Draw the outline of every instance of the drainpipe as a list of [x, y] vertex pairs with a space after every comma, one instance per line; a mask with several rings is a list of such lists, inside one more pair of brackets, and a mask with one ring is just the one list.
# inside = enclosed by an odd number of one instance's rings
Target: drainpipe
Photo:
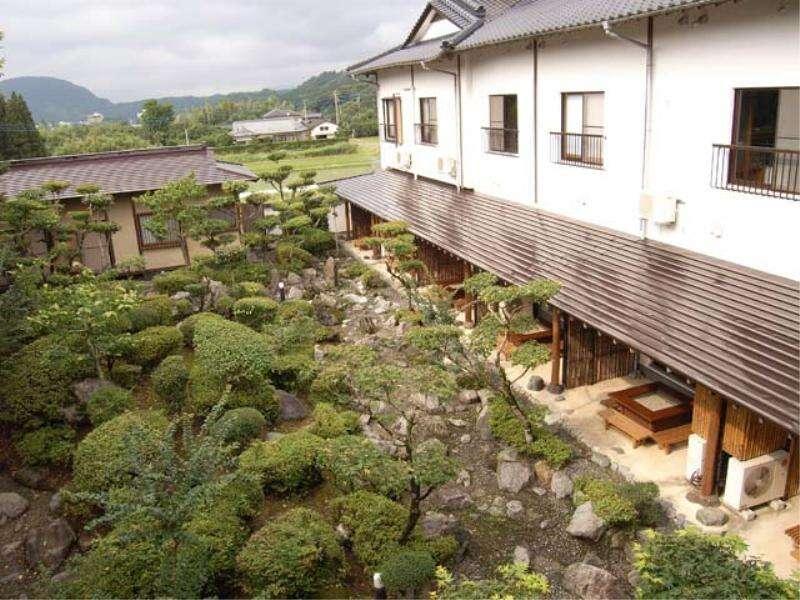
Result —
[[[414, 65], [410, 64], [410, 71], [411, 94], [412, 122], [412, 128], [410, 132], [412, 136], [416, 136], [415, 127], [416, 118], [415, 117], [417, 109], [416, 102], [416, 93], [415, 80]], [[413, 154], [409, 154], [411, 157], [411, 171], [416, 181], [419, 178], [415, 168], [416, 167]], [[406, 144], [405, 133], [403, 135], [403, 143]], [[400, 120], [402, 121], [403, 116], [401, 110]]]
[[539, 186], [538, 167], [538, 143], [539, 139], [538, 116], [538, 48], [539, 44], [538, 39], [533, 39], [533, 128], [534, 132], [533, 139], [533, 158], [534, 162], [533, 169], [533, 178], [534, 204], [538, 204], [539, 197], [538, 190]]
[[[647, 39], [645, 43], [615, 32], [608, 20], [602, 23], [603, 30], [606, 36], [614, 39], [631, 43], [645, 50], [646, 54], [646, 74], [644, 120], [644, 129], [642, 151], [641, 189], [646, 193], [648, 185], [648, 176], [649, 152], [651, 133], [651, 123], [653, 76], [653, 39], [654, 21], [651, 16], [647, 20]], [[641, 225], [643, 238], [646, 237], [646, 220], [642, 219]]]
[[454, 85], [457, 123], [458, 149], [457, 179], [456, 188], [460, 192], [463, 187], [463, 156], [462, 109], [461, 76], [461, 56], [457, 54], [456, 59], [457, 70], [455, 73], [446, 70], [429, 67], [425, 61], [420, 61], [420, 67], [426, 71], [442, 73], [454, 77]]

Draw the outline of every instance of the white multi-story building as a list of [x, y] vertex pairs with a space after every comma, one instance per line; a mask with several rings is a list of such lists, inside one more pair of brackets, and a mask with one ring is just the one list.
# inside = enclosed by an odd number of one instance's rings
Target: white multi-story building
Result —
[[348, 231], [362, 236], [370, 218], [405, 218], [418, 238], [472, 267], [491, 270], [510, 282], [541, 275], [559, 279], [564, 287], [553, 303], [569, 333], [572, 317], [621, 343], [644, 363], [650, 362], [696, 390], [698, 385], [781, 426], [796, 440], [798, 428], [798, 280], [800, 276], [800, 47], [798, 0], [608, 0], [431, 0], [402, 45], [350, 68], [352, 74], [377, 84], [381, 138], [381, 172], [340, 182], [337, 193], [348, 202]]

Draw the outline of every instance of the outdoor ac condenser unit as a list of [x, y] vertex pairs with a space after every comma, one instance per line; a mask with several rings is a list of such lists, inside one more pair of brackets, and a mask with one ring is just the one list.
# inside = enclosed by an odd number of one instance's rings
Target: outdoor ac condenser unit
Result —
[[688, 441], [686, 467], [685, 476], [688, 481], [699, 480], [699, 477], [702, 472], [703, 459], [706, 443], [705, 439], [696, 434], [690, 434]]
[[723, 498], [723, 502], [732, 509], [739, 510], [766, 503], [780, 497], [784, 494], [788, 472], [788, 452], [780, 450], [744, 462], [732, 457], [728, 461], [727, 477]]

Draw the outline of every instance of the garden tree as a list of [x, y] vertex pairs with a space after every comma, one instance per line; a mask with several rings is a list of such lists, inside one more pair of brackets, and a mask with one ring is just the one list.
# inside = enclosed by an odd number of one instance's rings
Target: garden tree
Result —
[[42, 156], [46, 155], [43, 138], [37, 128], [29, 109], [23, 97], [13, 91], [9, 98], [4, 101], [2, 128], [5, 134], [3, 138], [3, 147], [0, 147], [0, 159], [18, 159]]
[[[233, 207], [236, 210], [241, 201], [241, 194], [249, 189], [249, 183], [245, 181], [225, 181], [222, 186], [222, 191], [230, 197], [231, 201], [229, 206]], [[239, 232], [239, 239], [241, 243], [243, 241], [241, 232]]]
[[[457, 391], [457, 385], [452, 375], [441, 368], [429, 366], [402, 367], [395, 365], [384, 364], [357, 368], [348, 381], [352, 391], [350, 403], [356, 409], [366, 413], [382, 432], [391, 450], [407, 466], [408, 518], [400, 540], [403, 545], [409, 540], [421, 515], [421, 504], [432, 492], [455, 476], [457, 464], [449, 455], [449, 449], [439, 439], [425, 437], [426, 420], [432, 406], [451, 400]], [[389, 407], [389, 412], [375, 410], [380, 406]]]
[[144, 135], [141, 127], [135, 127], [127, 123], [113, 122], [105, 122], [95, 125], [43, 126], [41, 130], [48, 155], [63, 155], [93, 153], [117, 150], [136, 149], [148, 147], [151, 143]]
[[[110, 528], [110, 532], [91, 550], [73, 563], [72, 575], [64, 591], [71, 597], [199, 597], [206, 592], [215, 595], [215, 578], [233, 570], [236, 551], [246, 540], [248, 533], [242, 517], [252, 516], [263, 501], [263, 495], [257, 483], [243, 473], [234, 471], [236, 446], [225, 442], [216, 427], [226, 402], [227, 390], [196, 432], [190, 414], [179, 417], [164, 430], [155, 432], [147, 452], [136, 451], [136, 436], [130, 436], [131, 447], [128, 472], [129, 482], [122, 487], [69, 494], [69, 500], [101, 507], [102, 515], [90, 522], [88, 528]], [[127, 564], [130, 560], [135, 566], [132, 570]]]
[[[29, 263], [36, 258], [34, 244], [40, 240], [52, 240], [56, 238], [61, 219], [59, 207], [45, 198], [44, 190], [30, 190], [19, 194], [13, 198], [0, 198], [0, 239], [3, 243], [3, 251], [13, 251], [16, 258]], [[15, 261], [11, 260], [6, 263], [9, 267]]]
[[139, 300], [137, 294], [119, 284], [99, 282], [86, 273], [84, 281], [65, 287], [46, 287], [42, 290], [39, 310], [28, 318], [40, 332], [60, 335], [74, 349], [87, 352], [93, 361], [98, 378], [106, 380], [115, 359], [123, 354], [127, 348], [129, 336], [126, 332], [129, 323], [126, 316]]
[[271, 247], [281, 236], [277, 231], [280, 222], [280, 216], [278, 212], [274, 211], [266, 214], [267, 207], [271, 206], [271, 199], [268, 193], [257, 192], [250, 194], [247, 198], [248, 205], [255, 207], [260, 216], [250, 223], [250, 229], [246, 231], [243, 237], [243, 244], [249, 248], [259, 251], [263, 257], [266, 257]]
[[144, 133], [152, 142], [163, 145], [167, 143], [170, 128], [175, 118], [174, 110], [172, 105], [168, 103], [160, 103], [156, 100], [151, 99], [144, 102], [142, 108], [140, 119]]
[[378, 136], [378, 123], [376, 107], [373, 103], [362, 103], [355, 101], [348, 101], [342, 105], [341, 110], [340, 128], [339, 131], [344, 135], [358, 137]]
[[184, 223], [188, 231], [189, 237], [198, 241], [205, 247], [216, 253], [218, 249], [234, 242], [237, 238], [237, 234], [232, 231], [232, 225], [230, 220], [213, 216], [216, 211], [235, 210], [234, 200], [228, 195], [211, 198], [203, 205], [193, 206], [187, 210], [186, 217]]
[[76, 188], [76, 192], [82, 196], [81, 202], [87, 207], [88, 211], [72, 212], [71, 216], [73, 220], [76, 240], [76, 256], [82, 256], [87, 235], [93, 233], [101, 235], [104, 239], [104, 243], [110, 254], [113, 234], [121, 229], [119, 224], [108, 220], [108, 209], [113, 203], [113, 197], [102, 192], [99, 187], [93, 184], [84, 184]]

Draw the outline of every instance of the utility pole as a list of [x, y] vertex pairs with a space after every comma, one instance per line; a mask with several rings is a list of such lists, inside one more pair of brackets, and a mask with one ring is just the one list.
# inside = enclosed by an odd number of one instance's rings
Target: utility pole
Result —
[[338, 125], [340, 121], [340, 112], [339, 99], [338, 90], [334, 90], [333, 97], [334, 95], [335, 112], [335, 116], [337, 126]]

